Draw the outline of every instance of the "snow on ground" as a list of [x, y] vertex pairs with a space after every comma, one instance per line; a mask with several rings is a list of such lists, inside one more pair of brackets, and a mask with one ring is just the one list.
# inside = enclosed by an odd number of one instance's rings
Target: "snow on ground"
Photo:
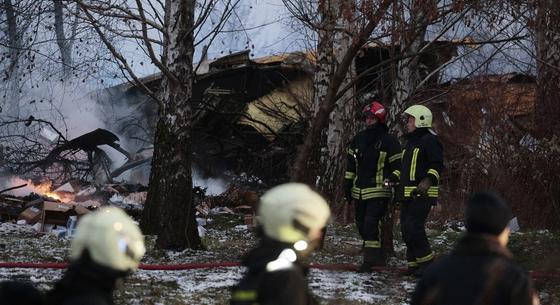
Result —
[[[118, 290], [116, 298], [122, 302], [117, 304], [199, 304], [204, 305], [227, 304], [228, 300], [230, 287], [235, 285], [244, 272], [244, 267], [230, 267], [226, 268], [185, 270], [177, 271], [157, 271], [139, 270], [124, 282]], [[376, 274], [368, 275], [351, 272], [312, 270], [309, 275], [310, 288], [317, 297], [325, 303], [334, 304], [398, 304], [407, 303], [407, 293], [413, 285], [413, 280], [402, 281], [402, 278], [386, 274]], [[30, 282], [40, 289], [45, 290], [51, 289], [54, 281], [62, 276], [64, 270], [16, 268], [12, 269], [0, 269], [0, 281], [7, 280], [14, 280]]]
[[12, 280], [32, 283], [34, 286], [43, 291], [52, 288], [53, 279], [57, 279], [61, 277], [64, 271], [60, 269], [38, 269], [16, 268], [7, 269], [5, 268], [0, 268], [0, 281], [8, 280]]
[[327, 270], [312, 270], [309, 277], [310, 287], [318, 297], [328, 300], [340, 299], [344, 300], [361, 302], [369, 304], [396, 304], [399, 299], [406, 300], [406, 290], [399, 285], [399, 277], [392, 274], [384, 273], [361, 274], [354, 272], [329, 271]]
[[0, 235], [17, 234], [31, 234], [35, 233], [35, 232], [31, 226], [24, 225], [20, 225], [15, 223], [7, 222], [2, 222], [4, 223], [0, 223]]
[[[224, 268], [172, 271], [157, 271], [139, 270], [125, 280], [115, 294], [117, 304], [173, 304], [200, 304], [204, 305], [227, 304], [230, 296], [229, 290], [243, 274], [244, 267], [228, 267]], [[399, 304], [407, 302], [407, 290], [402, 287], [403, 277], [387, 274], [359, 274], [354, 272], [318, 270], [312, 269], [309, 275], [310, 288], [323, 304]], [[154, 237], [148, 237], [146, 241], [148, 253], [142, 262], [146, 264], [173, 264], [203, 262], [239, 261], [240, 256], [256, 244], [257, 240], [252, 229], [241, 223], [242, 218], [237, 215], [220, 214], [210, 216], [204, 241], [209, 250], [203, 251], [186, 250], [178, 252], [154, 250]], [[9, 262], [61, 262], [68, 261], [68, 249], [70, 240], [52, 235], [36, 233], [30, 226], [10, 223], [0, 223], [0, 261]], [[361, 243], [355, 234], [346, 232], [353, 230], [352, 226], [334, 228], [328, 232], [326, 247], [311, 257], [308, 262], [358, 263], [359, 259], [359, 248]], [[43, 291], [50, 289], [55, 281], [62, 276], [64, 270], [39, 269], [0, 269], [0, 281], [9, 279], [30, 282]], [[413, 279], [404, 280], [407, 284]]]
[[[124, 280], [115, 293], [116, 304], [145, 305], [163, 305], [196, 304], [207, 305], [228, 304], [230, 289], [244, 273], [244, 267], [223, 268], [174, 271], [156, 271], [140, 270]], [[364, 274], [354, 272], [311, 269], [308, 278], [310, 288], [322, 304], [337, 305], [362, 304], [407, 305], [415, 285], [413, 278], [387, 272]], [[167, 264], [221, 262], [239, 261], [240, 256], [255, 245], [257, 239], [252, 229], [243, 224], [241, 215], [215, 214], [209, 216], [206, 222], [207, 233], [203, 240], [208, 250], [204, 251], [185, 250], [180, 252], [162, 251], [154, 248], [155, 238], [150, 236], [145, 239], [148, 251], [143, 264]], [[68, 261], [69, 240], [52, 235], [36, 233], [30, 226], [11, 223], [0, 223], [0, 262], [61, 262]], [[353, 225], [344, 226], [333, 224], [328, 227], [324, 248], [311, 255], [307, 263], [359, 264], [361, 242]], [[537, 268], [542, 260], [533, 262], [534, 255], [520, 256], [524, 253], [532, 253], [542, 257], [558, 244], [560, 239], [556, 235], [546, 231], [513, 234], [511, 247], [514, 253], [527, 268]], [[0, 281], [9, 279], [30, 282], [43, 291], [50, 289], [55, 281], [61, 277], [64, 271], [44, 269], [0, 268]], [[446, 227], [443, 232], [431, 231], [431, 240], [436, 253], [445, 254], [462, 233]], [[547, 283], [541, 289], [541, 304], [558, 304], [558, 283], [552, 285]], [[391, 266], [404, 266], [404, 246], [396, 234], [395, 246], [396, 256], [388, 260]]]

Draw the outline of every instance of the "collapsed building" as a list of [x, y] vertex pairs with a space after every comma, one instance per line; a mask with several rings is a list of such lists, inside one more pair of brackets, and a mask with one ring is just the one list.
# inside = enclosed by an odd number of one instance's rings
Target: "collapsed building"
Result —
[[[192, 100], [195, 110], [193, 117], [193, 164], [203, 176], [219, 176], [226, 172], [258, 177], [268, 183], [286, 179], [289, 161], [294, 157], [297, 147], [302, 141], [305, 124], [310, 115], [310, 109], [313, 97], [314, 54], [310, 52], [287, 53], [252, 59], [248, 50], [225, 56], [212, 61], [203, 61], [195, 66], [196, 76], [193, 86]], [[157, 104], [138, 87], [129, 82], [96, 93], [96, 97], [106, 113], [107, 123], [117, 133], [127, 138], [128, 144], [137, 148], [151, 144], [157, 118]], [[370, 93], [390, 97], [391, 59], [395, 50], [389, 46], [370, 44], [361, 50], [355, 61], [356, 74], [365, 74], [357, 83], [356, 91], [365, 96]], [[435, 42], [419, 57], [423, 75], [428, 75], [456, 55], [457, 42]], [[161, 73], [140, 79], [145, 86], [157, 93], [161, 80]], [[432, 73], [429, 84], [437, 84], [438, 73]], [[137, 177], [140, 170], [131, 175]], [[144, 180], [147, 171], [144, 167]]]

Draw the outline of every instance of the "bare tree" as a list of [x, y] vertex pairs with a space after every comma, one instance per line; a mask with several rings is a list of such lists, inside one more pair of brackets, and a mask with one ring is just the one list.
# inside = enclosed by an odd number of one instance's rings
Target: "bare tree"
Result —
[[54, 8], [54, 14], [55, 20], [54, 24], [56, 37], [56, 41], [60, 51], [61, 57], [61, 61], [63, 72], [64, 77], [67, 78], [70, 76], [73, 65], [74, 65], [72, 55], [72, 48], [76, 33], [78, 22], [78, 17], [79, 11], [76, 12], [74, 20], [71, 26], [72, 28], [71, 34], [68, 38], [65, 33], [64, 22], [64, 5], [62, 0], [53, 0]]
[[[76, 97], [76, 92], [83, 92], [84, 87], [93, 88], [92, 83], [99, 81], [98, 77], [107, 78], [107, 74], [114, 75], [114, 64], [108, 62], [108, 52], [103, 48], [98, 48], [99, 40], [95, 33], [76, 13], [77, 7], [72, 1], [7, 0], [0, 3], [0, 52], [3, 59], [0, 63], [2, 78], [0, 89], [4, 108], [1, 114], [9, 116], [8, 121], [18, 117], [24, 118], [33, 115], [56, 122], [58, 128], [64, 129], [64, 121], [60, 120], [60, 106], [63, 101], [68, 101], [65, 91]], [[8, 114], [9, 108], [14, 110]], [[74, 89], [80, 86], [80, 90]]]
[[[144, 234], [158, 234], [157, 245], [162, 248], [178, 250], [186, 248], [198, 249], [202, 247], [197, 228], [192, 191], [191, 161], [193, 140], [191, 136], [194, 111], [198, 106], [191, 100], [194, 75], [193, 68], [194, 45], [206, 40], [211, 42], [222, 29], [239, 0], [224, 1], [220, 19], [214, 23], [212, 31], [202, 32], [201, 27], [213, 12], [219, 1], [206, 1], [202, 3], [192, 0], [167, 0], [163, 2], [157, 2], [137, 0], [133, 6], [117, 1], [77, 1], [87, 20], [91, 24], [122, 69], [123, 73], [159, 105], [159, 112], [154, 141], [154, 156], [152, 162], [148, 194], [141, 223]], [[139, 46], [162, 75], [161, 87], [159, 92], [154, 91], [146, 86], [134, 72], [131, 60], [127, 59], [108, 38], [107, 33], [139, 41]], [[125, 28], [115, 25], [120, 20], [125, 20]], [[201, 35], [196, 42], [194, 37]]]
[[560, 139], [560, 7], [557, 1], [549, 0], [539, 0], [537, 10], [537, 25], [536, 30], [537, 42], [536, 46], [537, 56], [538, 84], [538, 102], [536, 106], [536, 111], [539, 133], [541, 136], [548, 137], [555, 135]]
[[4, 0], [4, 4], [3, 6], [6, 16], [9, 53], [9, 64], [5, 71], [5, 79], [10, 82], [9, 89], [9, 94], [4, 105], [4, 112], [11, 116], [18, 117], [19, 115], [19, 108], [18, 89], [19, 85], [18, 78], [16, 74], [21, 50], [20, 34], [18, 30], [16, 18], [17, 16], [12, 0]]
[[[355, 132], [357, 125], [355, 118], [356, 107], [355, 88], [353, 87], [348, 90], [337, 100], [334, 108], [329, 117], [328, 127], [323, 130], [320, 146], [320, 177], [318, 186], [322, 193], [334, 204], [343, 203], [344, 194], [342, 189], [344, 173], [346, 169], [345, 161], [347, 144]], [[332, 42], [332, 45], [319, 45], [317, 52], [320, 59], [322, 53], [328, 52], [335, 53], [329, 55], [333, 64], [318, 61], [317, 66], [318, 72], [315, 79], [317, 91], [315, 93], [314, 105], [315, 109], [319, 109], [322, 102], [327, 94], [330, 81], [328, 77], [341, 63], [347, 50], [351, 47], [352, 39], [352, 33], [355, 23], [353, 18], [357, 13], [351, 2], [343, 1], [332, 1], [328, 10], [333, 11], [330, 15], [334, 15], [333, 30], [329, 33], [325, 30], [320, 30], [319, 43], [323, 40]], [[352, 62], [341, 85], [343, 87], [356, 77], [355, 64]], [[319, 69], [331, 68], [327, 75]], [[323, 55], [323, 60], [328, 61], [327, 57]], [[326, 1], [324, 6], [330, 5]]]
[[[393, 84], [393, 98], [389, 112], [389, 125], [392, 131], [399, 135], [403, 134], [403, 125], [393, 119], [399, 117], [406, 105], [405, 104], [414, 93], [417, 86], [420, 82], [419, 60], [420, 52], [424, 46], [425, 42], [425, 35], [428, 26], [438, 13], [437, 8], [437, 0], [412, 0], [409, 7], [406, 7], [406, 1], [399, 2], [399, 6], [392, 8], [395, 13], [393, 21], [396, 21], [397, 25], [396, 29], [398, 32], [393, 33], [393, 39], [399, 39], [398, 42], [399, 55], [403, 58], [397, 61], [395, 77]], [[407, 20], [405, 16], [405, 12], [411, 17]]]
[[[357, 11], [346, 10], [357, 14], [360, 18], [353, 16], [349, 18], [356, 18], [354, 32], [351, 37], [346, 49], [342, 48], [337, 49], [339, 61], [336, 65], [328, 61], [328, 55], [325, 59], [319, 58], [318, 66], [322, 64], [334, 66], [327, 79], [327, 84], [322, 92], [317, 92], [315, 114], [310, 122], [308, 131], [293, 168], [292, 180], [304, 182], [311, 185], [315, 185], [315, 181], [321, 167], [318, 163], [320, 156], [321, 141], [324, 130], [328, 127], [332, 112], [337, 106], [338, 94], [357, 53], [367, 41], [384, 16], [391, 2], [382, 0], [378, 4], [371, 1], [362, 1], [357, 4]], [[347, 2], [339, 2], [339, 17], [347, 5], [354, 5]], [[326, 177], [327, 181], [340, 180], [342, 176], [340, 173], [338, 177]], [[340, 138], [336, 140], [338, 148], [343, 145], [344, 139]], [[342, 166], [340, 161], [337, 166], [340, 169], [331, 171], [331, 175], [338, 173]], [[323, 74], [331, 69], [322, 67], [317, 69]], [[330, 9], [337, 8], [333, 6], [318, 7]], [[327, 16], [333, 13], [325, 10]], [[339, 185], [338, 195], [342, 193]], [[324, 2], [332, 5], [336, 3]], [[323, 46], [320, 40], [318, 45]], [[340, 153], [341, 149], [335, 149]]]

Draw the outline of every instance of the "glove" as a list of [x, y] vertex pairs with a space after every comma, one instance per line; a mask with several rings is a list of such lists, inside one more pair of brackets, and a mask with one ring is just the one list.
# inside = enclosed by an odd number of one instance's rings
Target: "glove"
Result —
[[393, 174], [388, 175], [390, 176], [385, 180], [388, 180], [392, 183], [398, 183], [400, 179], [400, 178], [396, 176], [396, 175], [392, 173]]
[[391, 188], [391, 184], [392, 184], [390, 179], [389, 178], [385, 178], [387, 179], [384, 179], [383, 184], [383, 188], [385, 189], [389, 189]]
[[400, 178], [393, 174], [390, 174], [385, 180], [384, 178], [383, 187], [383, 188], [388, 189], [392, 189], [390, 188], [395, 187], [398, 185]]
[[427, 197], [428, 193], [428, 190], [431, 185], [432, 182], [431, 181], [427, 176], [426, 178], [422, 179], [416, 188], [412, 190], [411, 195], [414, 197], [422, 196], [423, 197]]

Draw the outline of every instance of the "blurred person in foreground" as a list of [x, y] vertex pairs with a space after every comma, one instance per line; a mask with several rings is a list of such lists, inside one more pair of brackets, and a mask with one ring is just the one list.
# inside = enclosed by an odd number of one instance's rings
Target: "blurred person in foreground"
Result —
[[124, 278], [138, 268], [140, 260], [145, 253], [144, 238], [138, 226], [123, 210], [113, 207], [100, 209], [90, 214], [83, 216], [78, 223], [76, 234], [71, 243], [71, 256], [72, 262], [62, 278], [55, 284], [54, 289], [46, 294], [46, 305], [113, 305], [113, 294], [117, 281]]
[[325, 226], [330, 215], [330, 210], [325, 200], [317, 193], [304, 184], [294, 183], [287, 183], [273, 188], [265, 193], [262, 197], [257, 211], [259, 230], [261, 234], [261, 239], [258, 245], [245, 256], [242, 264], [247, 267], [247, 271], [237, 286], [232, 288], [231, 305], [296, 305], [317, 304], [307, 287], [306, 271], [300, 264], [300, 259], [310, 254], [319, 244], [321, 237], [321, 231]]
[[514, 263], [511, 253], [507, 248], [510, 232], [508, 224], [512, 216], [510, 208], [502, 198], [493, 192], [481, 192], [472, 194], [467, 203], [465, 214], [467, 233], [459, 241], [448, 257], [440, 260], [428, 267], [422, 278], [418, 283], [413, 294], [411, 305], [437, 305], [441, 304], [466, 305], [538, 305], [539, 301], [530, 278], [526, 271]]

